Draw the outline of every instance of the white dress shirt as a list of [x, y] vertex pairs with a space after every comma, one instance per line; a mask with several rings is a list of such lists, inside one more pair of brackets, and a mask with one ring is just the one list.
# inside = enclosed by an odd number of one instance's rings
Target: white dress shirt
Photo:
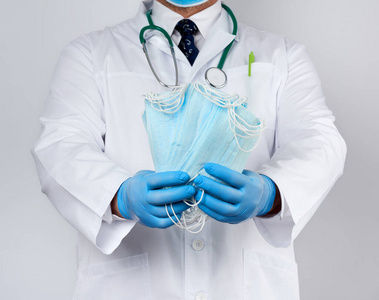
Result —
[[[204, 41], [210, 33], [212, 26], [220, 16], [222, 8], [220, 0], [218, 2], [196, 14], [193, 15], [188, 18], [195, 23], [199, 30], [195, 35], [194, 33], [195, 45], [200, 51], [204, 42]], [[181, 35], [175, 28], [176, 24], [184, 17], [173, 11], [159, 2], [155, 1], [152, 8], [153, 10], [152, 18], [154, 23], [155, 24], [165, 29], [171, 37], [174, 43], [178, 45], [181, 39]]]

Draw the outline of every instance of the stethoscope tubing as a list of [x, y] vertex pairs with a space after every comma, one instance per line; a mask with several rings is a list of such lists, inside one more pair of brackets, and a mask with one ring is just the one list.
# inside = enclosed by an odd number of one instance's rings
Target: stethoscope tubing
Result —
[[[222, 3], [222, 6], [227, 12], [231, 18], [233, 23], [233, 30], [232, 34], [236, 36], [238, 29], [238, 24], [235, 16], [231, 9], [229, 7]], [[221, 70], [222, 70], [225, 63], [226, 59], [233, 44], [235, 39], [233, 39], [230, 43], [224, 50], [221, 58], [219, 63], [217, 67], [218, 68]]]
[[142, 45], [143, 46], [143, 50], [147, 59], [149, 66], [154, 75], [159, 83], [163, 86], [169, 88], [175, 88], [179, 86], [178, 83], [178, 71], [177, 62], [175, 54], [174, 48], [170, 46], [170, 48], [174, 64], [176, 77], [175, 81], [175, 85], [168, 85], [161, 81], [154, 68], [150, 59], [146, 45], [145, 41]]
[[[162, 86], [169, 88], [175, 88], [179, 87], [178, 82], [178, 76], [179, 78], [177, 62], [174, 49], [174, 45], [170, 36], [164, 28], [157, 26], [153, 23], [151, 15], [152, 13], [152, 8], [146, 12], [146, 16], [148, 20], [149, 24], [141, 29], [139, 36], [139, 38], [150, 68], [157, 80]], [[168, 41], [174, 64], [175, 72], [175, 85], [169, 85], [164, 83], [159, 77], [154, 68], [148, 53], [146, 42], [144, 35], [147, 30], [156, 30], [162, 33]], [[211, 83], [206, 76], [206, 81], [213, 87], [217, 88], [221, 88], [226, 85], [227, 79], [225, 72], [222, 70], [225, 63], [226, 59], [235, 40], [234, 38], [224, 50], [218, 65], [217, 67], [225, 76], [225, 81], [222, 85], [217, 86]], [[233, 30], [232, 34], [236, 36], [238, 29], [238, 24], [235, 15], [229, 7], [222, 3], [222, 6], [227, 12], [231, 18], [233, 23]]]

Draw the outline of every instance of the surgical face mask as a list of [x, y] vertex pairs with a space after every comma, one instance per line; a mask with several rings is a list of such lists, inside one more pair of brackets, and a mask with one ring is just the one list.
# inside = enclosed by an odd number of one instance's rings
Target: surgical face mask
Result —
[[179, 7], [191, 7], [199, 5], [204, 3], [208, 1], [209, 0], [166, 0], [167, 2]]
[[235, 95], [230, 96], [220, 91], [201, 84], [195, 83], [180, 88], [174, 91], [159, 94], [149, 93], [146, 97], [145, 103], [144, 124], [149, 137], [150, 148], [156, 172], [179, 170], [187, 172], [191, 178], [203, 172], [201, 168], [208, 162], [218, 163], [241, 173], [250, 153], [257, 144], [261, 133], [264, 128], [264, 123], [254, 116], [246, 107], [245, 100]]
[[[209, 162], [217, 163], [241, 173], [251, 152], [257, 144], [264, 127], [264, 123], [253, 115], [246, 107], [246, 100], [236, 95], [228, 95], [223, 92], [198, 83], [183, 86], [173, 91], [160, 94], [150, 93], [146, 96], [143, 120], [149, 139], [150, 148], [156, 172], [173, 171], [181, 170], [188, 173], [193, 180], [199, 174], [209, 176], [203, 169], [204, 165]], [[204, 226], [206, 216], [195, 204], [190, 210], [182, 214], [183, 224], [174, 221], [178, 226], [188, 230]], [[194, 225], [190, 222], [194, 221]]]

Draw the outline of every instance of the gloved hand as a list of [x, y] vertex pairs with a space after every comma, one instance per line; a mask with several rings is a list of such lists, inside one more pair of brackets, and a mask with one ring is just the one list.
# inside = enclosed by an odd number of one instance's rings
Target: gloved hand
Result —
[[167, 208], [171, 216], [175, 216], [170, 205], [171, 204], [174, 210], [180, 220], [181, 213], [190, 207], [182, 201], [195, 195], [196, 190], [193, 186], [185, 185], [190, 178], [188, 174], [180, 171], [156, 173], [152, 171], [148, 171], [144, 170], [137, 173], [132, 177], [126, 180], [120, 187], [117, 194], [117, 202], [120, 213], [124, 218], [138, 221], [146, 226], [156, 228], [167, 228], [174, 224], [167, 215], [165, 204], [168, 204]]
[[[207, 163], [204, 168], [207, 173], [220, 180], [225, 183], [221, 183], [205, 176], [199, 176], [195, 178], [194, 182], [197, 187], [204, 190], [204, 196], [198, 207], [209, 216], [221, 222], [236, 224], [253, 217], [264, 215], [271, 210], [276, 194], [276, 187], [272, 180], [264, 175], [260, 175], [251, 171], [244, 170], [242, 174], [220, 165], [213, 163]], [[195, 199], [199, 202], [202, 192], [196, 194]]]

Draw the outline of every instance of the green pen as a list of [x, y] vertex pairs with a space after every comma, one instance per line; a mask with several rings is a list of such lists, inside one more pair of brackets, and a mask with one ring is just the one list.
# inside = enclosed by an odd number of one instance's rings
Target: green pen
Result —
[[248, 76], [251, 77], [251, 64], [254, 63], [255, 59], [255, 57], [253, 51], [251, 51], [249, 55], [249, 65]]

